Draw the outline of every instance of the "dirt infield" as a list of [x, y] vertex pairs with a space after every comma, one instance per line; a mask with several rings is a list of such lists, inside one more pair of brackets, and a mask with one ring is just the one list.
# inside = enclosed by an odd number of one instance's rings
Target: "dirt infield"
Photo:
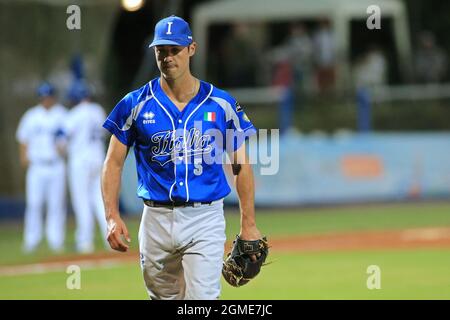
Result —
[[[272, 250], [278, 252], [300, 252], [323, 251], [338, 251], [361, 250], [423, 248], [450, 248], [450, 228], [425, 228], [387, 231], [354, 232], [301, 236], [296, 236], [269, 238], [269, 243]], [[111, 252], [107, 252], [83, 255], [65, 256], [55, 256], [48, 258], [47, 262], [65, 261], [74, 259], [74, 258], [86, 260], [108, 258], [123, 258], [138, 259], [139, 255], [137, 251], [131, 251], [126, 253]], [[229, 240], [225, 246], [225, 251], [228, 252], [232, 245]]]
[[293, 237], [280, 238], [274, 239], [271, 243], [273, 250], [282, 252], [291, 251], [297, 252], [358, 250], [395, 249], [438, 248], [450, 248], [450, 228], [422, 228], [420, 229], [413, 229], [389, 231], [348, 233], [341, 233], [321, 235]]
[[[429, 248], [450, 248], [450, 228], [429, 228], [383, 231], [353, 232], [328, 234], [269, 238], [269, 242], [272, 252], [309, 252], [332, 251], [373, 250], [406, 249]], [[133, 250], [125, 253], [111, 252], [104, 252], [92, 254], [78, 255], [68, 255], [54, 256], [50, 257], [38, 264], [17, 266], [8, 266], [0, 267], [0, 275], [13, 275], [31, 273], [41, 273], [60, 270], [66, 268], [68, 264], [75, 264], [82, 265], [86, 267], [111, 267], [124, 262], [139, 261], [139, 254], [137, 250]], [[231, 242], [226, 242], [225, 251], [228, 252], [231, 247]]]
[[[317, 235], [281, 237], [269, 238], [270, 249], [276, 252], [302, 252], [325, 251], [342, 251], [361, 250], [423, 248], [450, 248], [450, 228], [422, 228], [418, 229], [413, 229], [386, 231], [354, 232], [341, 233]], [[112, 252], [107, 252], [83, 255], [63, 256], [57, 256], [49, 257], [45, 262], [60, 262], [69, 261], [82, 258], [84, 260], [92, 260], [109, 258], [114, 259], [122, 258], [135, 259], [140, 258], [136, 250], [124, 253]], [[232, 246], [229, 240], [225, 246], [225, 251], [228, 252]]]

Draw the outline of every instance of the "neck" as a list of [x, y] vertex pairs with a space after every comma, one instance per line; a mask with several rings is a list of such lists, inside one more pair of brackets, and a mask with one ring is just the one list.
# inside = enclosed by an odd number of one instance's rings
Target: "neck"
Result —
[[179, 102], [187, 102], [196, 94], [197, 88], [197, 79], [188, 72], [186, 74], [176, 79], [168, 79], [161, 75], [161, 87], [164, 91], [169, 97], [174, 99]]
[[47, 110], [51, 109], [55, 103], [51, 101], [45, 101], [40, 104]]

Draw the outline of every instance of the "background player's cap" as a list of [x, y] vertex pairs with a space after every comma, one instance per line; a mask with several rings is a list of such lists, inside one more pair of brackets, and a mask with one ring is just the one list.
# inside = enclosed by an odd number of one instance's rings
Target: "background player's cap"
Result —
[[38, 87], [36, 91], [38, 97], [42, 98], [50, 96], [54, 96], [56, 91], [53, 85], [48, 82], [42, 82]]
[[156, 24], [153, 42], [148, 46], [151, 47], [161, 45], [175, 45], [182, 46], [186, 47], [193, 42], [192, 33], [188, 23], [183, 19], [174, 15], [170, 16], [161, 20]]
[[84, 81], [83, 80], [79, 80], [79, 81], [74, 82], [70, 88], [67, 94], [67, 98], [71, 101], [77, 103], [78, 103], [82, 100], [91, 96], [91, 91], [88, 84]]

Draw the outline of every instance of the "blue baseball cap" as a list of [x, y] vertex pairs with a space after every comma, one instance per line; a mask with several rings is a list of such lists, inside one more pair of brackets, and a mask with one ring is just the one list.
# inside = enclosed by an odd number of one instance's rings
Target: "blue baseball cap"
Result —
[[37, 89], [36, 92], [38, 96], [38, 97], [42, 98], [50, 96], [54, 96], [56, 91], [53, 85], [48, 82], [42, 82]]
[[76, 103], [80, 102], [82, 100], [91, 96], [91, 91], [87, 83], [81, 80], [82, 81], [77, 81], [73, 83], [68, 92], [67, 97], [70, 100]]
[[193, 42], [192, 33], [190, 29], [189, 24], [183, 19], [174, 15], [163, 19], [158, 22], [155, 27], [154, 39], [153, 40], [149, 47], [160, 45], [172, 45], [183, 46], [185, 47], [189, 45]]

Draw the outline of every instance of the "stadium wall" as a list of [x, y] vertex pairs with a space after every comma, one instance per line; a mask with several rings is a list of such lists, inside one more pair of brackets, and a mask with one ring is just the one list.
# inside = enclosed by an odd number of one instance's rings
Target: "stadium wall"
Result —
[[[256, 190], [255, 198], [257, 206], [275, 206], [312, 205], [360, 202], [416, 200], [426, 199], [445, 198], [450, 197], [450, 133], [376, 133], [372, 134], [343, 134], [334, 136], [314, 135], [293, 135], [280, 137], [279, 170], [276, 175], [261, 175], [262, 166], [258, 164], [254, 167]], [[141, 213], [142, 204], [136, 197], [137, 178], [134, 163], [134, 155], [130, 151], [124, 170], [122, 194], [122, 203], [126, 211]], [[226, 199], [226, 203], [237, 204], [238, 200], [234, 190]], [[254, 153], [257, 148], [250, 148]]]

